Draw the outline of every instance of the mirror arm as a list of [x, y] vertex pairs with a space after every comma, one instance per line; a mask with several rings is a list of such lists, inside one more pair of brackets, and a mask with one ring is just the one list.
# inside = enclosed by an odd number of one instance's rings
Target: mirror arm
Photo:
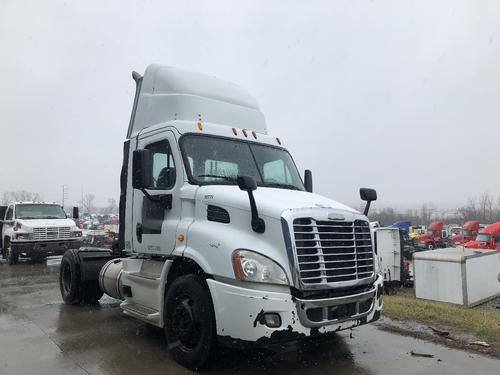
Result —
[[253, 230], [257, 233], [264, 233], [265, 231], [265, 223], [263, 219], [258, 216], [258, 213], [253, 193], [250, 189], [248, 193], [250, 203], [251, 213], [251, 225]]
[[154, 202], [159, 203], [166, 209], [171, 209], [172, 207], [172, 195], [170, 194], [165, 194], [157, 195], [153, 196], [148, 193], [146, 189], [140, 189], [143, 194], [150, 200]]
[[367, 201], [364, 211], [364, 215], [367, 216], [370, 208], [371, 202], [372, 201]]

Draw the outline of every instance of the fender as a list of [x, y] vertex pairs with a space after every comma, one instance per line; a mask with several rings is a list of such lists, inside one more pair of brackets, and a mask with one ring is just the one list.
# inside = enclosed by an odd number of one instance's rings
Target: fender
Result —
[[67, 250], [72, 252], [76, 255], [75, 260], [76, 258], [80, 269], [80, 273], [81, 281], [97, 281], [99, 277], [99, 273], [101, 269], [108, 261], [118, 257], [113, 255], [111, 250], [105, 249], [82, 248], [78, 249]]

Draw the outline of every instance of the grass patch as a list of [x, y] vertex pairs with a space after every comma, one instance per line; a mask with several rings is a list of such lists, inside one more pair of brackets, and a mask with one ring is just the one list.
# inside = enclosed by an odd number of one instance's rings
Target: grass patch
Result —
[[402, 296], [384, 295], [384, 307], [383, 314], [388, 317], [394, 320], [411, 320], [430, 325], [440, 325], [466, 333], [471, 333], [484, 340], [490, 343], [499, 343], [500, 339], [500, 313], [493, 310], [478, 308], [466, 308], [445, 303], [428, 301]]

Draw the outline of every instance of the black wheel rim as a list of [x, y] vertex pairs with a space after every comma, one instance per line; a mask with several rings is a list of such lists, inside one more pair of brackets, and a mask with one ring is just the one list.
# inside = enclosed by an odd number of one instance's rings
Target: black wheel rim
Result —
[[66, 262], [63, 263], [62, 272], [62, 283], [63, 289], [65, 294], [68, 294], [70, 290], [71, 286], [71, 270], [70, 265]]
[[193, 350], [199, 343], [201, 336], [201, 329], [199, 320], [195, 312], [196, 304], [189, 296], [184, 296], [178, 299], [172, 313], [171, 328], [174, 340], [179, 342], [182, 347], [185, 351]]

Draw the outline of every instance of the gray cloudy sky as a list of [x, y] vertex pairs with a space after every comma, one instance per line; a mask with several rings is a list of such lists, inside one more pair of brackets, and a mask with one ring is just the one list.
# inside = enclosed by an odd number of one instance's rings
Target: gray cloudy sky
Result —
[[358, 187], [373, 186], [380, 192], [378, 205], [415, 206], [428, 201], [446, 208], [463, 202], [469, 197], [487, 191], [498, 197], [500, 190], [500, 2], [496, 1], [245, 1], [39, 1], [0, 0], [0, 70], [2, 77], [0, 96], [0, 191], [22, 189], [39, 192], [46, 200], [60, 200], [62, 183], [69, 185], [69, 203], [76, 202], [83, 191], [96, 194], [96, 203], [104, 206], [108, 197], [118, 198], [121, 154], [134, 92], [131, 70], [142, 72], [148, 64], [156, 62], [215, 75], [245, 87], [257, 98], [266, 116], [271, 133], [280, 136], [291, 151], [300, 169], [312, 168], [316, 192], [346, 203], [358, 202]]

